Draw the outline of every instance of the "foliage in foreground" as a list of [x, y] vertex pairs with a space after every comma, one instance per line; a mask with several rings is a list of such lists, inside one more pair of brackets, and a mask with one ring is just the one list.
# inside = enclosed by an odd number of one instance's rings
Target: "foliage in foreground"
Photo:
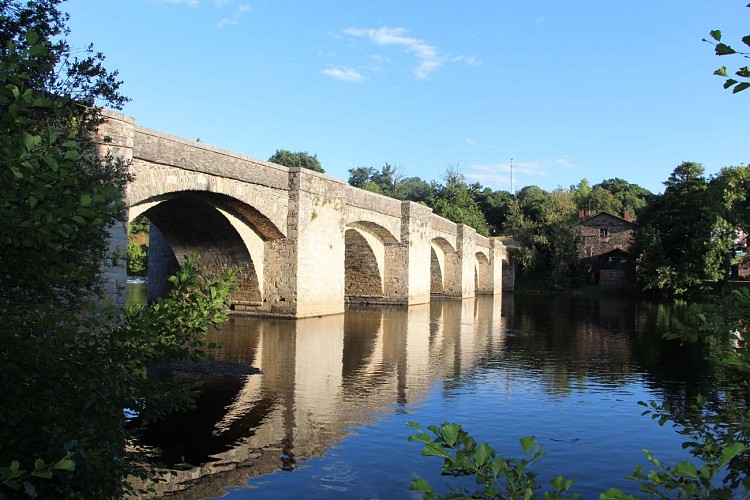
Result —
[[[15, 337], [2, 342], [8, 357], [0, 370], [2, 376], [15, 381], [13, 387], [2, 387], [3, 403], [0, 415], [8, 426], [0, 430], [3, 446], [0, 450], [0, 498], [5, 488], [17, 492], [20, 485], [29, 496], [59, 497], [78, 496], [103, 498], [121, 495], [130, 490], [124, 478], [129, 475], [145, 477], [154, 473], [137, 454], [136, 450], [126, 446], [135, 430], [125, 428], [124, 409], [137, 413], [143, 422], [154, 421], [172, 412], [192, 408], [196, 387], [174, 382], [171, 378], [153, 378], [150, 369], [188, 358], [194, 359], [207, 355], [203, 339], [210, 326], [219, 327], [226, 318], [234, 275], [232, 271], [215, 278], [203, 276], [188, 256], [179, 272], [170, 279], [172, 286], [169, 296], [158, 300], [152, 305], [131, 307], [121, 315], [99, 309], [95, 315], [79, 318], [72, 315], [55, 315], [56, 324], [47, 325], [50, 335], [41, 336], [32, 331], [17, 328]], [[96, 306], [91, 302], [86, 304], [93, 314]]]
[[[536, 480], [537, 474], [528, 468], [545, 454], [540, 445], [536, 444], [534, 437], [525, 437], [520, 439], [521, 446], [528, 458], [519, 459], [497, 456], [495, 450], [485, 442], [478, 444], [460, 425], [453, 423], [444, 423], [440, 426], [428, 426], [433, 436], [425, 432], [419, 424], [411, 422], [407, 424], [419, 432], [408, 439], [424, 442], [422, 456], [436, 456], [443, 459], [442, 474], [455, 477], [474, 476], [477, 489], [473, 490], [464, 487], [454, 486], [448, 494], [442, 495], [434, 491], [427, 481], [419, 479], [412, 480], [411, 489], [423, 492], [423, 499], [443, 498], [447, 499], [460, 498], [490, 499], [501, 498], [536, 498], [537, 492], [541, 487]], [[543, 492], [542, 499], [574, 499], [580, 496], [569, 491], [574, 482], [558, 475], [550, 481], [553, 490]]]
[[129, 179], [126, 164], [116, 158], [100, 156], [94, 137], [102, 118], [96, 105], [102, 102], [118, 109], [127, 100], [118, 93], [119, 83], [102, 65], [103, 57], [90, 49], [73, 53], [65, 40], [67, 16], [59, 11], [60, 0], [0, 0], [0, 243], [0, 441], [0, 497], [87, 498], [119, 498], [128, 491], [127, 474], [147, 475], [126, 447], [129, 435], [125, 428], [125, 408], [132, 409], [148, 420], [191, 405], [192, 388], [177, 386], [168, 379], [158, 380], [148, 376], [152, 367], [199, 353], [206, 328], [224, 321], [233, 273], [212, 279], [202, 276], [189, 257], [173, 280], [172, 295], [150, 307], [130, 310], [123, 316], [103, 300], [103, 268], [120, 264], [122, 256], [108, 250], [108, 231], [124, 219], [123, 187]]
[[[750, 68], [747, 66], [740, 67], [735, 71], [733, 76], [729, 76], [726, 66], [723, 66], [714, 72], [715, 75], [725, 78], [724, 89], [732, 89], [732, 93], [738, 93], [750, 87]], [[714, 46], [716, 56], [738, 55], [745, 58], [750, 58], [750, 53], [744, 51], [736, 50], [722, 41], [722, 31], [713, 29], [710, 33], [711, 40], [704, 39], [703, 41], [710, 43]], [[746, 46], [750, 47], [750, 34], [741, 37], [741, 42]], [[750, 9], [750, 3], [745, 6]]]

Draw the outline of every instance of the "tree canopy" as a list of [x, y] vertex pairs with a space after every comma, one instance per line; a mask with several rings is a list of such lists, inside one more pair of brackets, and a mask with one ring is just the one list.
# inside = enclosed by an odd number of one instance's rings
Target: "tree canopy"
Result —
[[321, 173], [325, 173], [325, 172], [317, 158], [317, 155], [311, 155], [308, 153], [303, 151], [299, 152], [292, 152], [286, 149], [277, 150], [267, 161], [293, 168], [296, 167], [309, 169]]

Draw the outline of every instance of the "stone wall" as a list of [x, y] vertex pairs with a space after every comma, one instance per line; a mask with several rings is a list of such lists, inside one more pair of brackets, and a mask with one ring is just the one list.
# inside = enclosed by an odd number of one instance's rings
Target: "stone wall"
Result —
[[632, 222], [604, 212], [583, 220], [576, 225], [576, 230], [578, 237], [578, 255], [581, 259], [606, 253], [614, 249], [629, 250], [633, 237]]
[[[297, 273], [296, 277], [298, 285], [297, 316], [311, 316], [340, 313], [344, 311], [344, 275], [345, 245], [344, 206], [342, 196], [345, 184], [341, 181], [309, 170], [299, 169], [291, 169], [291, 195], [297, 201], [297, 228], [290, 227], [290, 239], [294, 239], [291, 233], [296, 229], [297, 233], [296, 237], [298, 250]], [[295, 220], [290, 208], [290, 223]]]
[[[125, 260], [127, 248], [127, 221], [121, 221], [108, 229], [109, 237], [109, 246], [108, 251], [115, 265], [107, 265], [102, 268], [102, 273], [105, 280], [105, 296], [117, 307], [125, 306], [127, 273]], [[100, 157], [106, 157], [119, 158], [128, 165], [132, 160], [133, 132], [135, 121], [132, 117], [113, 112], [105, 112], [106, 122], [99, 127], [97, 141], [99, 145], [98, 153]]]

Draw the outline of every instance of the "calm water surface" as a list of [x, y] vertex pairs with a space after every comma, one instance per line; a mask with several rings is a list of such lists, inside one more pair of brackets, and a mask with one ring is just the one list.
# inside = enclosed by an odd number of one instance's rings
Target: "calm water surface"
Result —
[[420, 456], [420, 443], [407, 441], [413, 430], [405, 424], [412, 420], [425, 426], [449, 421], [461, 423], [478, 441], [488, 441], [501, 455], [522, 457], [519, 437], [534, 435], [547, 453], [534, 467], [543, 485], [558, 473], [577, 480], [574, 490], [591, 499], [613, 485], [637, 495], [637, 485], [624, 479], [637, 463], [647, 464], [640, 449], [647, 448], [668, 464], [686, 458], [680, 438], [669, 426], [660, 427], [642, 413], [638, 400], [654, 400], [684, 407], [709, 381], [703, 377], [700, 356], [659, 340], [675, 311], [673, 307], [609, 297], [503, 295], [460, 301], [435, 301], [431, 304], [406, 308], [352, 308], [344, 315], [293, 321], [235, 317], [214, 337], [225, 343], [215, 357], [260, 369], [261, 374], [238, 377], [204, 377], [207, 390], [194, 414], [179, 416], [145, 434], [144, 443], [162, 450], [159, 457], [169, 463], [203, 464], [181, 473], [166, 488], [190, 487], [177, 494], [184, 498], [419, 498], [407, 489], [411, 479], [421, 477], [444, 492], [454, 479], [440, 476], [440, 459]]

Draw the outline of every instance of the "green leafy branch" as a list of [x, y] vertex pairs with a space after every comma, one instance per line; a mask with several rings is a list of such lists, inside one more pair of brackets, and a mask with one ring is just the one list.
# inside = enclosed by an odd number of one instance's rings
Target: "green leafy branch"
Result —
[[[733, 74], [740, 79], [729, 76], [726, 66], [722, 66], [712, 74], [726, 78], [724, 85], [725, 89], [733, 88], [732, 93], [737, 93], [750, 87], [750, 68], [746, 66], [740, 68]], [[703, 39], [703, 41], [714, 45], [716, 56], [739, 55], [745, 58], [750, 58], [750, 52], [744, 52], [736, 50], [729, 45], [722, 42], [722, 34], [720, 30], [712, 30], [710, 33], [711, 40]], [[750, 35], [746, 35], [741, 40], [745, 45], [750, 47]], [[750, 3], [746, 7], [750, 8]]]
[[[33, 470], [26, 470], [22, 468], [20, 462], [16, 460], [12, 461], [10, 465], [6, 467], [0, 467], [0, 485], [15, 492], [19, 492], [23, 491], [28, 497], [35, 498], [39, 495], [31, 479], [51, 479], [56, 471], [71, 472], [75, 469], [75, 462], [72, 460], [73, 452], [69, 451], [61, 459], [54, 463], [46, 463], [43, 459], [39, 458], [35, 460]], [[0, 497], [3, 497], [2, 492], [0, 489]]]
[[[435, 456], [443, 458], [442, 474], [455, 477], [466, 476], [474, 476], [479, 489], [472, 491], [462, 488], [453, 488], [451, 492], [445, 495], [441, 495], [435, 492], [425, 480], [413, 479], [410, 489], [422, 492], [424, 499], [450, 499], [463, 498], [486, 499], [520, 498], [527, 499], [537, 498], [536, 491], [541, 487], [536, 480], [537, 473], [528, 470], [530, 466], [544, 455], [541, 445], [537, 444], [533, 436], [520, 438], [520, 445], [529, 458], [519, 459], [496, 456], [495, 450], [485, 442], [479, 444], [457, 423], [443, 423], [440, 427], [431, 425], [427, 428], [435, 436], [426, 433], [418, 423], [410, 422], [406, 424], [417, 430], [417, 434], [409, 437], [409, 441], [420, 441], [425, 443], [422, 452], [422, 456]], [[575, 481], [558, 476], [550, 481], [554, 490], [543, 492], [542, 499], [570, 499], [579, 498], [578, 494], [568, 492]]]

